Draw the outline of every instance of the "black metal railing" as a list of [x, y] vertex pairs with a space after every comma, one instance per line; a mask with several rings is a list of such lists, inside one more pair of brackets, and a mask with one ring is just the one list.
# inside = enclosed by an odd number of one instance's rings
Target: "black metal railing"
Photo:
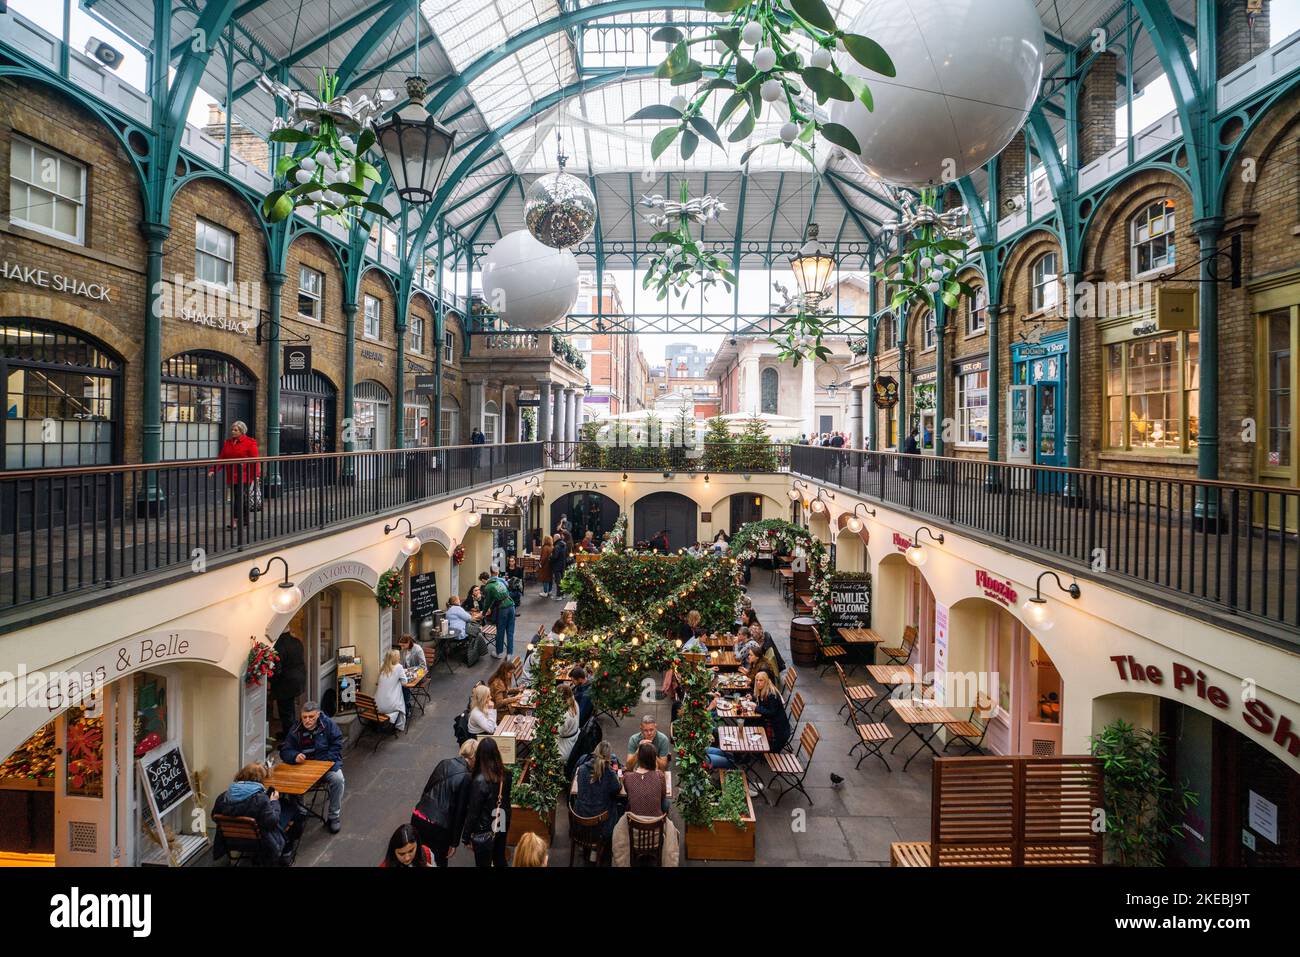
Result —
[[713, 473], [773, 473], [789, 470], [791, 445], [777, 443], [753, 444], [708, 442], [691, 445], [665, 439], [662, 443], [641, 443], [611, 438], [607, 441], [547, 442], [547, 468], [564, 470], [663, 471]]
[[56, 597], [117, 584], [149, 574], [217, 558], [246, 548], [454, 495], [478, 485], [512, 478], [544, 467], [542, 443], [514, 443], [177, 463], [26, 471], [0, 476], [0, 608], [13, 608]]
[[1230, 613], [1253, 617], [1292, 633], [1300, 631], [1300, 490], [1254, 485], [917, 455], [793, 446], [790, 471], [974, 533], [985, 538], [1038, 550], [1101, 576], [1114, 575], [1134, 582], [1202, 600]]

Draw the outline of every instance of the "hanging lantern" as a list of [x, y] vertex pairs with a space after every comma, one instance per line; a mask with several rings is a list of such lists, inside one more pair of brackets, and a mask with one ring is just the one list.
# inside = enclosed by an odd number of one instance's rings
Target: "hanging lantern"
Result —
[[567, 249], [585, 240], [593, 231], [596, 220], [596, 200], [588, 185], [580, 179], [563, 171], [567, 160], [561, 147], [557, 155], [559, 172], [542, 176], [530, 187], [525, 200], [525, 223], [530, 233], [541, 243], [554, 249]]
[[428, 86], [422, 77], [414, 76], [406, 80], [408, 103], [375, 128], [377, 143], [385, 155], [398, 196], [405, 202], [417, 206], [431, 202], [441, 181], [453, 151], [456, 132], [445, 129], [423, 106]]
[[797, 256], [791, 258], [790, 265], [806, 309], [815, 310], [825, 294], [825, 289], [836, 263], [835, 259], [825, 251], [818, 238], [819, 226], [815, 223], [810, 223], [807, 228], [806, 239]]

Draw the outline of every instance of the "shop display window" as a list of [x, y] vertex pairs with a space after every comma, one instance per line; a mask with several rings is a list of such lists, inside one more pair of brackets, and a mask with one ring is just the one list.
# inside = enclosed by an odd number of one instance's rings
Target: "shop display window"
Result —
[[1106, 376], [1107, 440], [1110, 448], [1189, 450], [1197, 447], [1199, 388], [1199, 333], [1189, 332], [1143, 338], [1107, 345], [1105, 358]]
[[104, 794], [104, 735], [103, 718], [86, 709], [74, 707], [66, 712], [64, 751], [63, 756], [66, 762], [66, 777], [65, 792], [68, 796], [102, 798]]
[[956, 376], [956, 405], [958, 420], [958, 440], [959, 444], [986, 445], [988, 440], [988, 429], [989, 417], [988, 370], [986, 369]]

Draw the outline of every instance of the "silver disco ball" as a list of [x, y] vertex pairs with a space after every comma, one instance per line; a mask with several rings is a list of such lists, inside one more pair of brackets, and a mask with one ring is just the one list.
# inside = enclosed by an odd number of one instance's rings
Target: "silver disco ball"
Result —
[[596, 220], [596, 200], [586, 183], [571, 174], [561, 172], [543, 176], [534, 182], [528, 191], [525, 203], [525, 223], [532, 236], [545, 245], [557, 249], [567, 249], [581, 242], [591, 234]]

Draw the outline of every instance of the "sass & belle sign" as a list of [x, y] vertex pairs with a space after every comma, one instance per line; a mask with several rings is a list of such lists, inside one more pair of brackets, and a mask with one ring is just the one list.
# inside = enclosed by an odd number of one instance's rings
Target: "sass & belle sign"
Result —
[[1010, 582], [994, 578], [983, 570], [977, 570], [976, 575], [976, 583], [983, 591], [986, 597], [998, 602], [1006, 607], [1012, 607], [1017, 603], [1018, 593]]
[[[1290, 717], [1276, 712], [1243, 683], [1241, 713], [1242, 720], [1259, 736], [1270, 739], [1272, 743], [1284, 749], [1293, 757], [1300, 757], [1300, 729]], [[1233, 699], [1224, 689], [1211, 683], [1204, 671], [1182, 662], [1173, 661], [1171, 678], [1172, 690], [1182, 693], [1189, 692], [1219, 709], [1228, 710], [1233, 707]], [[1133, 655], [1113, 655], [1108, 658], [1115, 664], [1120, 680], [1127, 684], [1148, 684], [1163, 687], [1166, 683], [1166, 674], [1159, 666], [1140, 663]]]
[[60, 292], [94, 301], [110, 302], [111, 287], [102, 283], [88, 282], [79, 278], [65, 275], [11, 261], [0, 261], [0, 278], [56, 292]]

